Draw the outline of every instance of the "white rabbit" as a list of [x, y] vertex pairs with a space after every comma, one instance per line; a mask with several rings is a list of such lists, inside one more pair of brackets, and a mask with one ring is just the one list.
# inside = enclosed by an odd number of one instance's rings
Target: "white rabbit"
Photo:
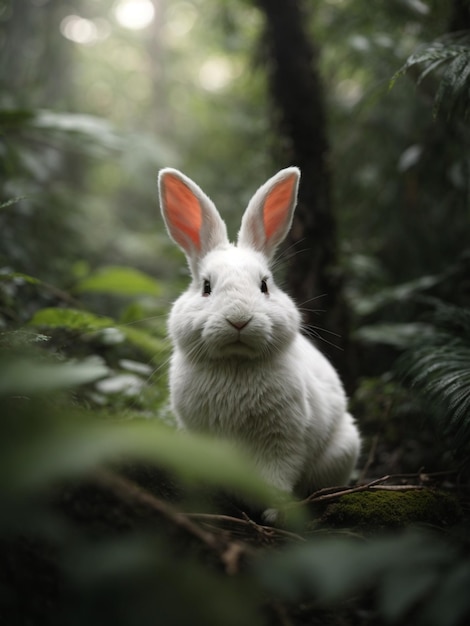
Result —
[[248, 206], [242, 220], [237, 245], [229, 243], [225, 225], [213, 203], [194, 182], [175, 169], [163, 169], [159, 176], [159, 189], [162, 214], [170, 235], [186, 254], [192, 274], [191, 286], [174, 302], [169, 319], [169, 334], [173, 344], [169, 382], [172, 408], [180, 425], [190, 430], [214, 434], [241, 443], [250, 453], [260, 473], [267, 482], [282, 490], [304, 496], [317, 489], [346, 484], [357, 461], [360, 448], [360, 437], [353, 419], [347, 411], [345, 394], [337, 373], [328, 361], [300, 332], [300, 314], [291, 298], [275, 285], [270, 268], [270, 262], [277, 247], [283, 240], [290, 228], [295, 207], [300, 171], [291, 166], [279, 172], [258, 189]]

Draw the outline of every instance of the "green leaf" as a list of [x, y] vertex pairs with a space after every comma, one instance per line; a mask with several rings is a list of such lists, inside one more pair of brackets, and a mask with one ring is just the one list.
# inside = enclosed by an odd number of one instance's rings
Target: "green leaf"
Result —
[[40, 280], [36, 278], [26, 274], [18, 272], [14, 272], [2, 273], [0, 271], [0, 281], [20, 281], [36, 285], [41, 284]]
[[434, 100], [433, 113], [435, 117], [444, 110], [448, 117], [462, 111], [464, 118], [470, 113], [470, 100], [468, 96], [468, 91], [470, 87], [470, 40], [467, 32], [462, 33], [451, 33], [419, 48], [416, 52], [409, 56], [404, 65], [395, 73], [390, 82], [391, 89], [399, 77], [406, 73], [408, 69], [416, 65], [423, 65], [424, 69], [420, 73], [417, 80], [418, 85], [422, 82], [424, 78], [433, 72], [438, 75], [441, 66], [446, 65], [445, 69], [441, 72], [440, 80]]
[[98, 316], [88, 312], [75, 309], [67, 308], [50, 307], [38, 310], [28, 324], [32, 326], [55, 328], [65, 328], [71, 330], [76, 330], [84, 332], [97, 330], [115, 326], [114, 319], [103, 316]]
[[426, 275], [413, 280], [386, 288], [369, 297], [364, 297], [354, 303], [357, 314], [364, 316], [372, 314], [388, 305], [402, 302], [411, 301], [422, 293], [440, 283], [443, 279], [442, 275]]
[[445, 441], [450, 447], [454, 455], [466, 461], [470, 447], [470, 311], [460, 307], [445, 305], [438, 308], [431, 318], [435, 325], [429, 325], [431, 332], [426, 336], [417, 337], [407, 352], [401, 357], [396, 366], [396, 370], [419, 396], [434, 420]]
[[78, 282], [75, 288], [76, 292], [96, 292], [126, 296], [146, 295], [153, 296], [158, 296], [161, 292], [161, 288], [157, 281], [148, 275], [138, 270], [125, 267], [111, 266], [102, 269]]
[[19, 449], [4, 453], [2, 461], [3, 467], [0, 479], [8, 490], [33, 492], [49, 485], [54, 481], [82, 476], [104, 464], [126, 460], [153, 462], [176, 473], [186, 481], [202, 481], [207, 484], [220, 485], [234, 489], [261, 502], [266, 502], [273, 497], [274, 491], [259, 478], [248, 458], [227, 442], [172, 429], [157, 421], [90, 424], [85, 418], [57, 429], [53, 432], [41, 434], [36, 440], [25, 444]]
[[51, 307], [37, 311], [29, 323], [30, 326], [42, 328], [63, 328], [70, 331], [77, 331], [81, 333], [102, 332], [103, 343], [119, 343], [125, 339], [151, 358], [160, 356], [168, 350], [169, 346], [167, 341], [154, 336], [145, 330], [124, 324], [119, 324], [111, 318], [103, 316], [98, 316], [86, 311], [67, 308], [59, 308]]
[[[409, 608], [422, 601], [433, 582], [441, 576], [445, 566], [453, 561], [457, 555], [451, 547], [429, 535], [410, 532], [402, 536], [374, 540], [367, 542], [342, 538], [324, 538], [311, 541], [305, 545], [292, 547], [277, 554], [271, 554], [261, 558], [257, 564], [256, 571], [264, 586], [272, 593], [291, 602], [297, 602], [311, 599], [325, 605], [336, 606], [338, 602], [349, 599], [355, 594], [375, 588], [378, 592], [378, 599], [382, 614], [392, 619], [407, 612]], [[413, 577], [419, 578], [424, 571], [427, 577], [408, 588], [404, 588]], [[397, 606], [393, 606], [392, 593], [397, 600]], [[403, 570], [407, 570], [407, 578], [403, 578]]]
[[468, 591], [470, 588], [470, 564], [467, 560], [457, 564], [444, 580], [441, 579], [440, 583], [434, 594], [428, 599], [427, 605], [424, 611], [424, 618], [422, 623], [432, 626], [437, 626], [444, 624], [447, 626], [456, 626], [465, 622], [465, 617], [469, 612], [469, 598]]
[[6, 367], [2, 367], [2, 376], [0, 380], [0, 394], [6, 395], [46, 393], [55, 390], [66, 389], [95, 381], [109, 374], [109, 370], [99, 357], [94, 356], [81, 361], [70, 361], [63, 363], [40, 363], [24, 358], [20, 358], [9, 361]]
[[449, 64], [444, 73], [441, 80], [435, 97], [434, 110], [434, 115], [437, 116], [441, 109], [446, 109], [449, 117], [456, 109], [463, 94], [463, 104], [468, 108], [469, 104], [468, 91], [464, 91], [466, 87], [470, 87], [470, 51], [464, 49], [462, 53], [454, 58]]
[[436, 60], [430, 63], [420, 74], [417, 80], [417, 84], [419, 85], [423, 81], [425, 77], [437, 69], [439, 66], [448, 61], [447, 57], [443, 57], [445, 58], [439, 58]]
[[384, 572], [384, 580], [381, 587], [379, 600], [382, 610], [390, 622], [398, 623], [413, 608], [415, 604], [429, 593], [440, 579], [443, 573], [436, 567], [429, 567], [429, 563], [423, 564], [422, 568], [418, 566], [410, 567], [410, 563], [404, 560], [401, 566]]
[[389, 345], [400, 349], [406, 348], [418, 337], [424, 337], [430, 334], [431, 327], [423, 323], [415, 322], [417, 323], [386, 323], [363, 326], [356, 331], [355, 337], [364, 343]]

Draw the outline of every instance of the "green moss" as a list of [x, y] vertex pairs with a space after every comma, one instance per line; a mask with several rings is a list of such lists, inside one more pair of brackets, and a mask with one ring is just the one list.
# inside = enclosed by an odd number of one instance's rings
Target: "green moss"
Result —
[[450, 494], [440, 491], [428, 489], [420, 490], [398, 491], [379, 490], [354, 493], [343, 496], [339, 501], [328, 506], [322, 517], [322, 522], [331, 526], [349, 526], [375, 528], [379, 529], [388, 528], [397, 528], [416, 523], [423, 523], [441, 526], [455, 524], [461, 517], [460, 507], [457, 499]]

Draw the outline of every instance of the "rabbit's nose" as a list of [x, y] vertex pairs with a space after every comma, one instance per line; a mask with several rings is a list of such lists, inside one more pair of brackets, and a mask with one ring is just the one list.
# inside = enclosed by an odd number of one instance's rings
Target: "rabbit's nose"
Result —
[[233, 320], [227, 318], [227, 322], [233, 327], [239, 331], [246, 327], [251, 320], [251, 318], [247, 319], [243, 319]]

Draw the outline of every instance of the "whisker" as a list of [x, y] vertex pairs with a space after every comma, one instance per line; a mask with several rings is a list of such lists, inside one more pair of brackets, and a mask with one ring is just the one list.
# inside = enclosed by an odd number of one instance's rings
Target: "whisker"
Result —
[[169, 363], [171, 359], [171, 356], [169, 356], [155, 368], [152, 371], [147, 378], [145, 382], [148, 383], [153, 379], [154, 379], [157, 374], [160, 374], [161, 370], [165, 368]]
[[[308, 337], [315, 338], [331, 346], [341, 351], [345, 350], [342, 347], [330, 341], [324, 337], [318, 332], [317, 327], [307, 326], [302, 325], [301, 329]], [[342, 337], [341, 336], [331, 331], [324, 329], [318, 328], [323, 332], [329, 333], [339, 338]]]
[[309, 324], [310, 325], [305, 325], [303, 326], [304, 330], [307, 329], [318, 332], [322, 332], [341, 338], [341, 335], [333, 331], [317, 326]]
[[320, 314], [322, 313], [326, 313], [326, 310], [324, 309], [315, 309], [303, 307], [297, 307], [299, 311], [307, 313], [316, 313]]
[[167, 317], [168, 313], [161, 313], [163, 314], [154, 315], [144, 318], [123, 323], [119, 324], [122, 326], [129, 326], [149, 321], [155, 320], [159, 320]]
[[201, 359], [204, 355], [204, 345], [199, 343], [195, 344], [197, 345], [192, 346], [187, 354], [189, 360], [197, 361]]
[[308, 248], [304, 248], [297, 250], [287, 253], [287, 251], [279, 256], [273, 263], [272, 266], [274, 268], [287, 261], [295, 257], [299, 254], [306, 252], [310, 249]]
[[326, 297], [329, 294], [323, 293], [325, 294], [320, 294], [306, 300], [298, 304], [299, 308], [300, 307], [313, 301], [318, 299]]
[[305, 237], [295, 242], [294, 242], [286, 248], [282, 249], [273, 261], [272, 266], [273, 270], [277, 268], [280, 264], [292, 258], [301, 253], [305, 252], [309, 250], [309, 248], [295, 249], [298, 246], [305, 241]]
[[308, 248], [306, 248], [302, 250], [297, 250], [296, 252], [295, 248], [307, 240], [304, 236], [303, 238], [293, 242], [289, 246], [282, 248], [276, 258], [277, 259], [285, 257], [288, 253], [292, 254], [293, 250], [296, 253], [302, 252], [308, 250]]

